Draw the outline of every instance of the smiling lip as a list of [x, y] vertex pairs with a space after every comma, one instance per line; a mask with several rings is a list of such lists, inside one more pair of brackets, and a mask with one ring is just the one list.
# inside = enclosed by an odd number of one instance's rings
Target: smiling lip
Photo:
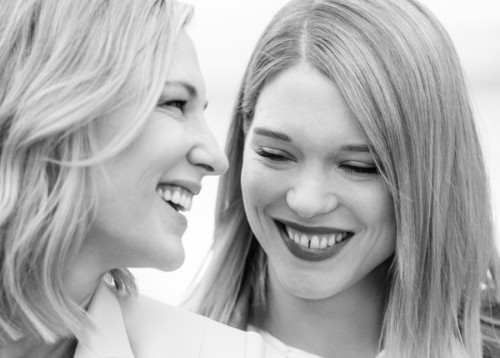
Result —
[[186, 217], [180, 212], [173, 207], [168, 203], [164, 201], [164, 207], [167, 212], [167, 218], [169, 227], [181, 237], [186, 231], [188, 225], [188, 221]]
[[169, 180], [167, 181], [163, 181], [159, 183], [156, 189], [157, 194], [164, 203], [169, 213], [170, 217], [169, 223], [172, 227], [176, 227], [179, 232], [180, 236], [182, 236], [186, 229], [188, 223], [186, 217], [181, 212], [190, 210], [193, 196], [198, 194], [201, 189], [200, 183], [194, 181], [176, 180]]
[[346, 232], [348, 230], [343, 230], [334, 228], [326, 227], [313, 227], [305, 226], [295, 223], [284, 220], [276, 220], [277, 224], [282, 224], [290, 227], [296, 230], [307, 234], [316, 235]]
[[342, 231], [329, 228], [316, 228], [306, 227], [296, 224], [288, 222], [281, 222], [275, 220], [275, 222], [281, 235], [281, 237], [286, 246], [293, 255], [298, 258], [303, 260], [316, 262], [317, 261], [322, 261], [330, 258], [338, 254], [346, 245], [349, 242], [353, 235], [351, 232], [348, 237], [341, 242], [329, 247], [321, 249], [309, 248], [304, 247], [296, 243], [289, 238], [285, 228], [285, 224], [295, 229], [305, 233], [318, 234], [340, 233]]

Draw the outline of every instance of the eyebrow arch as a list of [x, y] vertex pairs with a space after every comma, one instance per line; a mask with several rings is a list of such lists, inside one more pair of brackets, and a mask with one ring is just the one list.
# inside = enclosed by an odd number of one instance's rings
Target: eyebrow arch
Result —
[[[271, 130], [266, 128], [260, 127], [255, 127], [253, 131], [255, 134], [275, 139], [287, 142], [292, 142], [291, 137], [284, 133], [280, 131], [276, 130]], [[340, 151], [349, 152], [363, 152], [370, 153], [371, 149], [369, 145], [363, 144], [348, 144], [340, 146]]]
[[[192, 97], [198, 97], [198, 92], [195, 86], [183, 81], [166, 81], [165, 86], [177, 87], [181, 87], [187, 90], [188, 94]], [[208, 105], [208, 101], [205, 101], [204, 105], [204, 109], [206, 109]]]
[[348, 144], [340, 147], [340, 151], [349, 152], [371, 152], [371, 147], [365, 144]]
[[287, 142], [292, 142], [292, 139], [286, 134], [280, 131], [267, 129], [262, 127], [255, 127], [253, 131], [255, 134], [275, 139]]
[[[260, 127], [255, 127], [253, 131], [255, 134], [275, 139], [287, 142], [292, 142], [291, 137], [284, 133], [280, 131], [276, 130], [271, 130], [266, 128]], [[349, 152], [364, 152], [371, 153], [371, 147], [365, 144], [348, 144], [340, 146], [340, 151]]]

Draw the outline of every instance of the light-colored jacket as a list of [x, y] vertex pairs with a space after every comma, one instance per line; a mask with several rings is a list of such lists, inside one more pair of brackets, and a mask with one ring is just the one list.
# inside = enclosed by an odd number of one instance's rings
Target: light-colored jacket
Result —
[[[266, 332], [242, 331], [232, 328], [209, 319], [159, 302], [145, 296], [131, 297], [119, 297], [107, 286], [103, 282], [95, 293], [87, 311], [94, 325], [88, 333], [87, 339], [78, 343], [74, 358], [286, 358], [321, 358], [285, 345]], [[466, 356], [458, 342], [454, 342], [452, 358], [465, 358]], [[391, 355], [381, 353], [376, 358], [387, 358]]]
[[118, 297], [106, 284], [101, 284], [94, 296], [88, 309], [88, 313], [93, 323], [93, 328], [88, 333], [87, 339], [79, 342], [73, 358], [160, 358], [164, 357], [187, 358], [259, 358], [264, 357], [264, 343], [260, 335], [254, 332], [245, 332], [224, 325], [204, 317], [179, 309], [164, 304], [145, 296], [129, 297]]

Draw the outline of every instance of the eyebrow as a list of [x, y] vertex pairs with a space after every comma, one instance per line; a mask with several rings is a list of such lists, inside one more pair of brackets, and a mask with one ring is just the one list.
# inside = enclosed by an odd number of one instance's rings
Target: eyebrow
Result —
[[[266, 128], [260, 127], [255, 127], [253, 131], [255, 134], [279, 140], [286, 142], [293, 142], [290, 136], [278, 130], [271, 130]], [[348, 152], [356, 152], [371, 153], [372, 149], [369, 145], [363, 144], [345, 144], [340, 147], [339, 151]]]
[[284, 133], [280, 131], [275, 130], [271, 130], [261, 127], [255, 127], [253, 131], [256, 134], [267, 137], [287, 142], [292, 142], [292, 140], [289, 136]]
[[371, 147], [365, 144], [348, 144], [340, 147], [340, 151], [349, 152], [366, 152], [370, 153], [371, 151]]
[[[189, 83], [182, 81], [167, 81], [166, 83], [165, 81], [165, 86], [177, 87], [181, 87], [187, 90], [188, 94], [192, 97], [198, 97], [198, 92], [195, 86], [194, 86]], [[206, 109], [208, 105], [208, 101], [205, 101], [204, 105], [204, 109]]]

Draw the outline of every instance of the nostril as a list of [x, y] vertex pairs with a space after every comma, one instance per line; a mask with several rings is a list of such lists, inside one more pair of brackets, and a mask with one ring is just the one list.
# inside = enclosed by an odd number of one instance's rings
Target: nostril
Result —
[[206, 164], [202, 164], [200, 163], [198, 164], [197, 165], [197, 166], [202, 168], [206, 171], [210, 173], [212, 173], [216, 170], [211, 166]]

